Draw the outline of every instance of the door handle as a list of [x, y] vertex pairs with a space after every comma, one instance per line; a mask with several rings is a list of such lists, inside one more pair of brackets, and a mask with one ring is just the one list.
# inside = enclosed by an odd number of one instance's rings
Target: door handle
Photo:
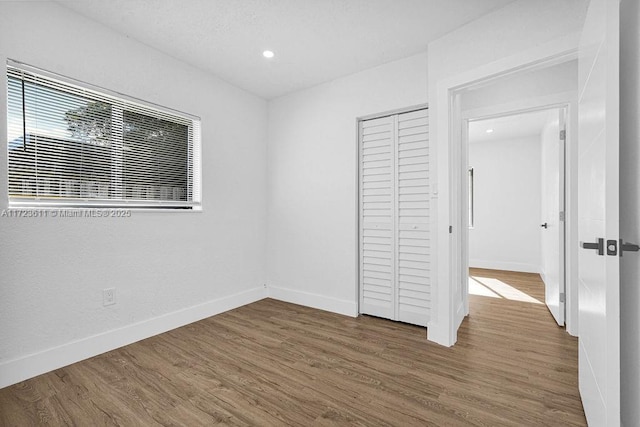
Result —
[[636, 244], [628, 243], [624, 243], [622, 239], [620, 239], [619, 249], [620, 255], [622, 258], [624, 250], [625, 251], [637, 252], [640, 250], [640, 246]]
[[598, 255], [604, 255], [604, 239], [602, 238], [598, 238], [596, 243], [580, 242], [580, 246], [584, 249], [593, 249], [597, 250]]
[[542, 224], [541, 223], [541, 227], [546, 229], [548, 228], [548, 224], [546, 222]]

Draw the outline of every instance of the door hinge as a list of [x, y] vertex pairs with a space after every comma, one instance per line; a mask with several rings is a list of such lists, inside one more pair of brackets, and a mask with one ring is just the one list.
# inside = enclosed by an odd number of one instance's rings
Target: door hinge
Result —
[[618, 254], [618, 249], [617, 251], [618, 245], [618, 241], [616, 240], [607, 240], [606, 251], [608, 256], [617, 256]]
[[566, 130], [561, 130], [560, 133], [559, 138], [560, 136], [560, 140], [565, 141], [566, 139]]
[[560, 211], [559, 214], [559, 220], [561, 221], [565, 221], [565, 213], [564, 211]]
[[449, 228], [449, 232], [451, 235], [452, 231], [452, 227], [450, 224]]
[[564, 303], [566, 299], [565, 294], [566, 293], [560, 293], [559, 298], [560, 302], [563, 303]]

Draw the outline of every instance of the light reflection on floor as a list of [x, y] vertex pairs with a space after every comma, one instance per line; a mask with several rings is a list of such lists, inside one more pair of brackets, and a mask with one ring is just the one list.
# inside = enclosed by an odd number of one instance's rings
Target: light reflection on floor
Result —
[[525, 302], [537, 304], [542, 304], [542, 302], [519, 290], [512, 286], [497, 279], [469, 275], [469, 294], [497, 298], [503, 298], [515, 301]]

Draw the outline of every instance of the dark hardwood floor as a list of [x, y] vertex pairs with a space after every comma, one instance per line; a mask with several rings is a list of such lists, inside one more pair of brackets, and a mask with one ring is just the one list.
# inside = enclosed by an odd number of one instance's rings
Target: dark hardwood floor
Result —
[[269, 299], [263, 300], [101, 355], [0, 390], [0, 424], [4, 426], [57, 425], [99, 426], [175, 425], [322, 426], [338, 425], [449, 426], [469, 425], [490, 426], [566, 426], [586, 424], [577, 387], [577, 340], [556, 325], [545, 306], [541, 281], [538, 275], [473, 269], [471, 273], [477, 289], [490, 296], [470, 295], [470, 315], [460, 328], [458, 343], [450, 349], [426, 341], [424, 328], [363, 316], [355, 319]]

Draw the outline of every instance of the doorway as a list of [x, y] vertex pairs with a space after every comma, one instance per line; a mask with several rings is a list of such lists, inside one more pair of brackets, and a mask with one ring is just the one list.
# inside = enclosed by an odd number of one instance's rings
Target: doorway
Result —
[[[477, 81], [460, 86], [448, 92], [451, 109], [449, 134], [452, 141], [449, 154], [449, 197], [447, 215], [451, 225], [448, 236], [450, 260], [447, 270], [452, 284], [447, 300], [452, 304], [448, 308], [451, 331], [451, 338], [455, 338], [455, 332], [469, 312], [468, 297], [469, 234], [468, 223], [468, 192], [466, 182], [468, 178], [468, 152], [467, 127], [470, 120], [484, 118], [492, 118], [546, 109], [566, 108], [565, 159], [566, 170], [565, 195], [565, 241], [570, 243], [565, 246], [565, 324], [567, 332], [574, 336], [578, 334], [576, 285], [577, 281], [577, 190], [577, 132], [577, 99], [578, 61], [572, 53], [540, 63], [533, 64], [525, 69]], [[563, 296], [558, 292], [558, 302]], [[537, 224], [539, 228], [546, 220]], [[442, 241], [443, 237], [438, 235], [438, 240]]]
[[[565, 326], [565, 224], [564, 220], [565, 202], [565, 150], [567, 106], [549, 106], [482, 117], [472, 117], [464, 119], [463, 140], [467, 140], [467, 147], [461, 151], [467, 153], [468, 267], [472, 269], [468, 281], [468, 293], [483, 295], [487, 292], [519, 293], [516, 289], [497, 280], [481, 280], [477, 278], [499, 272], [523, 273], [522, 278], [539, 274], [544, 287], [544, 301], [558, 325]], [[501, 289], [491, 286], [495, 281]]]

